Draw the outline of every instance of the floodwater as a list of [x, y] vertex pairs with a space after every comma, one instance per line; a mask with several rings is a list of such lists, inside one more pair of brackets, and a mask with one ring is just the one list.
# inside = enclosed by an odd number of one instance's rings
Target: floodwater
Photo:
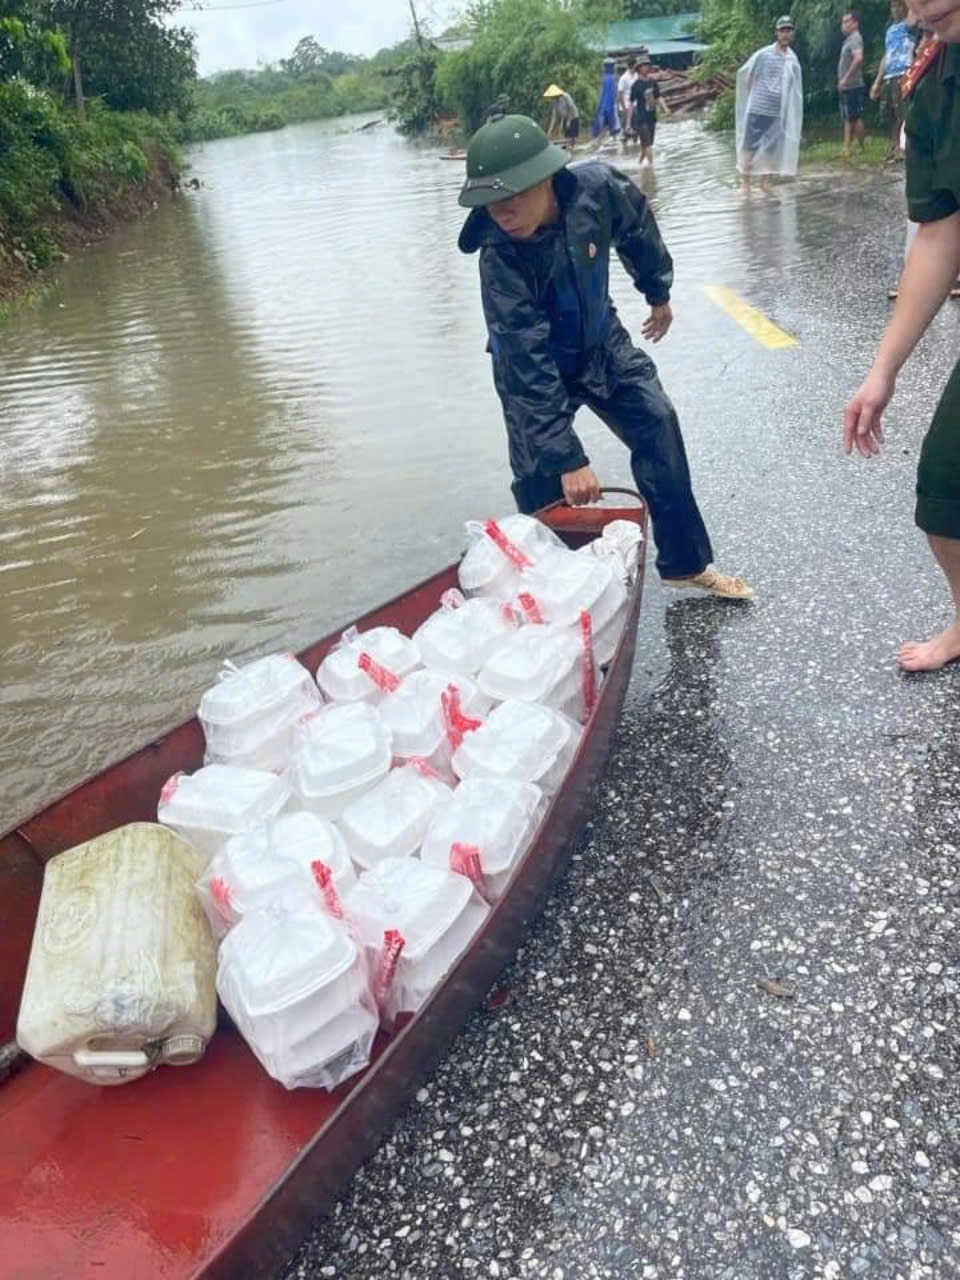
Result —
[[[224, 660], [301, 646], [438, 567], [459, 552], [463, 518], [510, 509], [503, 428], [489, 373], [474, 261], [457, 252], [459, 164], [401, 140], [387, 125], [358, 134], [355, 121], [336, 121], [203, 145], [190, 158], [203, 187], [63, 266], [51, 297], [19, 315], [0, 336], [0, 567], [4, 619], [0, 634], [0, 830], [48, 798], [189, 714]], [[776, 303], [781, 275], [828, 235], [838, 210], [826, 180], [811, 180], [773, 201], [736, 199], [728, 144], [688, 123], [662, 128], [657, 184], [643, 174], [679, 271], [676, 303], [703, 312], [702, 283], [737, 280], [758, 307]], [[713, 329], [702, 321], [663, 347], [666, 365], [723, 357]], [[625, 458], [594, 423], [583, 430], [592, 455], [611, 481], [627, 479]], [[618, 271], [614, 293], [635, 333], [646, 310]]]

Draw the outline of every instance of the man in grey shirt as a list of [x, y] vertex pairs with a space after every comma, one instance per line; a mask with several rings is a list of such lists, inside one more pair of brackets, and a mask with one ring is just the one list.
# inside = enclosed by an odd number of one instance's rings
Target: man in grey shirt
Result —
[[841, 21], [841, 29], [845, 37], [841, 50], [838, 67], [838, 86], [841, 118], [843, 122], [844, 134], [842, 157], [850, 159], [852, 142], [857, 140], [861, 153], [864, 149], [865, 136], [863, 114], [866, 97], [866, 88], [863, 75], [864, 44], [860, 29], [860, 13], [852, 9], [844, 14]]

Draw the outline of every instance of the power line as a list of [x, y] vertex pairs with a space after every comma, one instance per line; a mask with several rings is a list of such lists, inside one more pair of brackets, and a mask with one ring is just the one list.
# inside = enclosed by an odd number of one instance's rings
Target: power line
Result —
[[199, 4], [179, 7], [175, 12], [206, 12], [232, 10], [273, 5], [285, 2], [285, 0], [248, 0], [244, 3], [211, 5]]

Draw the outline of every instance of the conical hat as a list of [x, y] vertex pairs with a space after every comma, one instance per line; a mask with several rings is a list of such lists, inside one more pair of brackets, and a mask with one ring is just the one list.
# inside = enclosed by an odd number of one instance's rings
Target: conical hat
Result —
[[562, 88], [555, 83], [551, 83], [543, 94], [543, 98], [555, 98], [563, 95], [564, 91]]

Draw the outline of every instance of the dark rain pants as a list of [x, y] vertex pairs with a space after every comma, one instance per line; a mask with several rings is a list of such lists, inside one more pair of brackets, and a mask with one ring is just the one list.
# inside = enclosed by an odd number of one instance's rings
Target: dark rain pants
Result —
[[[711, 543], [692, 491], [690, 474], [677, 414], [661, 385], [653, 362], [642, 352], [634, 348], [622, 330], [624, 341], [617, 341], [614, 349], [605, 351], [600, 377], [595, 362], [583, 378], [566, 382], [573, 405], [590, 407], [629, 449], [634, 480], [649, 509], [658, 552], [657, 568], [662, 578], [692, 576], [702, 571], [713, 559]], [[535, 474], [516, 479], [512, 487], [519, 511], [531, 513], [563, 497], [560, 475]]]

